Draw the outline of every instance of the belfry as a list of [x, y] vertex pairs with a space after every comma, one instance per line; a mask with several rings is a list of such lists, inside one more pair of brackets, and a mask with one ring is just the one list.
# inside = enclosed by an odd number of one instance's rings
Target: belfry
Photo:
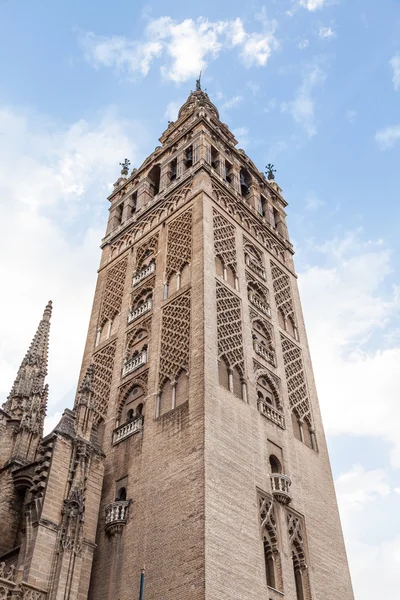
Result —
[[353, 600], [353, 594], [303, 318], [286, 221], [286, 202], [269, 164], [266, 177], [242, 150], [199, 82], [159, 140], [160, 144], [139, 168], [131, 169], [126, 158], [111, 195], [107, 230], [102, 243], [101, 261], [74, 408], [65, 410], [59, 424], [50, 434], [42, 436], [48, 391], [45, 382], [52, 304], [48, 304], [9, 396], [0, 410], [0, 600], [132, 600], [204, 600]]

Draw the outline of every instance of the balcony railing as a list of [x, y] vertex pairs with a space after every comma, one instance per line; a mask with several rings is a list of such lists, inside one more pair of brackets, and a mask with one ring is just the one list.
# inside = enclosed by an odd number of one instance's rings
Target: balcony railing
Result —
[[261, 264], [248, 256], [246, 256], [246, 265], [251, 269], [260, 277], [264, 280], [266, 280], [267, 279], [265, 270]]
[[148, 351], [144, 350], [142, 352], [129, 360], [124, 364], [122, 371], [122, 376], [125, 376], [134, 371], [140, 367], [147, 362], [147, 352]]
[[133, 276], [133, 280], [132, 283], [133, 287], [137, 286], [139, 284], [150, 275], [155, 272], [155, 262], [151, 262], [148, 266], [144, 268]]
[[274, 473], [270, 475], [271, 481], [272, 493], [276, 500], [282, 504], [289, 504], [292, 500], [290, 492], [291, 481], [289, 477], [286, 475], [278, 473]]
[[271, 316], [271, 310], [268, 304], [267, 304], [263, 302], [257, 297], [253, 294], [249, 294], [249, 299], [250, 301], [256, 308], [269, 317]]
[[281, 412], [271, 405], [262, 401], [258, 401], [258, 408], [260, 413], [283, 429], [285, 428], [284, 422], [284, 418]]
[[254, 349], [256, 353], [262, 357], [273, 366], [276, 366], [275, 357], [275, 353], [264, 346], [264, 345], [257, 342], [254, 342]]
[[149, 311], [152, 309], [152, 300], [150, 297], [146, 302], [142, 304], [137, 308], [131, 311], [128, 316], [128, 324], [129, 324], [140, 317], [140, 316]]
[[122, 530], [122, 527], [126, 524], [128, 516], [129, 501], [115, 501], [106, 506], [105, 511], [105, 530], [109, 535], [113, 535], [118, 532]]
[[142, 431], [144, 419], [142, 415], [141, 415], [123, 424], [114, 430], [113, 435], [113, 443], [116, 444], [124, 439], [128, 438], [132, 435]]

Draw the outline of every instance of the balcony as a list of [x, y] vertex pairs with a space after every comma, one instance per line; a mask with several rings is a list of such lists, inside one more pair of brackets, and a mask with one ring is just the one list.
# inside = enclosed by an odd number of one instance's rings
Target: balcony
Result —
[[152, 300], [150, 297], [146, 302], [142, 304], [137, 308], [131, 311], [128, 316], [128, 324], [132, 323], [134, 321], [144, 314], [152, 309]]
[[132, 286], [134, 287], [138, 285], [145, 279], [150, 275], [155, 272], [155, 262], [151, 262], [148, 266], [144, 268], [133, 276]]
[[249, 299], [250, 303], [254, 306], [261, 312], [266, 315], [266, 316], [271, 317], [271, 310], [269, 306], [269, 305], [264, 302], [261, 301], [258, 297], [253, 294], [249, 294]]
[[113, 435], [113, 444], [116, 444], [125, 439], [141, 431], [142, 431], [144, 419], [142, 415], [141, 415], [125, 423], [114, 430]]
[[265, 281], [267, 279], [265, 270], [261, 264], [247, 255], [246, 258], [246, 265], [261, 278]]
[[115, 501], [106, 506], [105, 511], [105, 530], [108, 535], [114, 535], [119, 532], [121, 532], [124, 525], [126, 524], [128, 516], [129, 501]]
[[277, 473], [270, 474], [272, 493], [274, 497], [280, 503], [286, 505], [290, 503], [292, 499], [290, 493], [291, 481], [289, 477], [283, 474]]
[[126, 376], [139, 368], [147, 362], [147, 351], [143, 350], [141, 353], [126, 361], [123, 367], [122, 372], [122, 376]]
[[260, 413], [270, 420], [283, 429], [285, 428], [284, 422], [284, 418], [281, 412], [277, 410], [274, 406], [265, 402], [259, 401], [258, 404], [258, 409]]
[[266, 346], [257, 342], [254, 342], [254, 349], [256, 353], [257, 354], [263, 358], [274, 367], [276, 366], [275, 358], [275, 354], [274, 351], [269, 350]]

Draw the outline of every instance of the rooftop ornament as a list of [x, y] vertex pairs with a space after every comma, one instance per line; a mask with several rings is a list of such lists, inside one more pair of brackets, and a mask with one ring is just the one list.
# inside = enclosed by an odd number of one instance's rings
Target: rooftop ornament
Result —
[[121, 171], [121, 175], [123, 176], [127, 176], [128, 174], [129, 167], [131, 163], [130, 163], [129, 159], [125, 158], [123, 163], [119, 163], [122, 168]]
[[274, 165], [270, 163], [268, 163], [265, 168], [268, 170], [264, 173], [266, 173], [268, 180], [269, 181], [274, 181], [275, 177], [274, 174], [276, 171], [276, 169], [274, 169]]
[[200, 78], [196, 79], [196, 91], [201, 91], [202, 87], [201, 89], [201, 79], [202, 71], [200, 71], [199, 77]]

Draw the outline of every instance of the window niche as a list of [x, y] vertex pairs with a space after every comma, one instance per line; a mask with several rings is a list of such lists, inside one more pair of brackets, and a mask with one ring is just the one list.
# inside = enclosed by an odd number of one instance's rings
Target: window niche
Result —
[[249, 194], [250, 188], [252, 182], [251, 177], [247, 169], [246, 169], [242, 167], [240, 170], [240, 185], [241, 195], [245, 197]]
[[232, 184], [233, 182], [233, 166], [229, 161], [225, 160], [225, 181], [226, 179], [227, 183]]
[[172, 381], [169, 379], [165, 379], [157, 397], [156, 417], [159, 417], [183, 404], [188, 400], [189, 392], [189, 379], [188, 374], [185, 370], [181, 370], [176, 379]]
[[177, 159], [175, 158], [169, 163], [168, 174], [169, 178], [169, 182], [172, 183], [177, 180]]
[[186, 169], [192, 167], [193, 163], [193, 146], [191, 145], [185, 149], [184, 154], [184, 164]]
[[219, 170], [220, 162], [220, 155], [217, 149], [213, 146], [211, 146], [211, 165], [213, 169], [218, 170]]
[[171, 296], [173, 294], [178, 291], [185, 286], [190, 283], [191, 277], [191, 265], [188, 263], [186, 263], [181, 266], [181, 270], [177, 272], [171, 274], [168, 281], [164, 285], [164, 300]]
[[230, 367], [225, 359], [221, 358], [218, 362], [218, 367], [219, 385], [227, 390], [240, 399], [247, 401], [246, 386], [243, 376], [238, 368], [239, 367]]
[[159, 192], [160, 188], [160, 183], [161, 169], [159, 164], [157, 164], [152, 167], [148, 174], [148, 179], [150, 184], [150, 188], [151, 196], [152, 197], [156, 196]]

